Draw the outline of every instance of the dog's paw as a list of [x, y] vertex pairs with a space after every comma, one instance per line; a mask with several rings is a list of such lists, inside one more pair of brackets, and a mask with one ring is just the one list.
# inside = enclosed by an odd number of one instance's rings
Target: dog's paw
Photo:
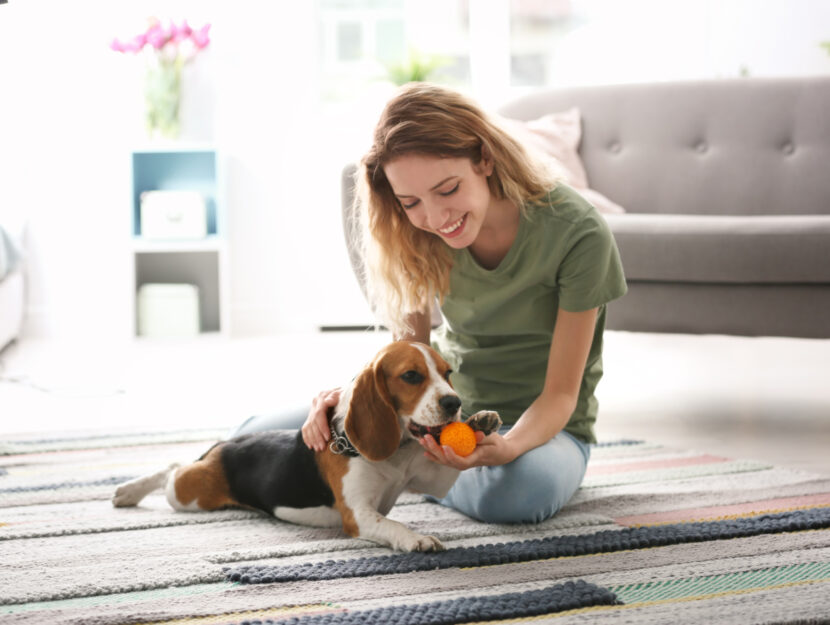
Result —
[[411, 533], [412, 534], [397, 542], [399, 543], [392, 547], [403, 552], [411, 552], [415, 551], [424, 552], [442, 551], [445, 549], [442, 543], [434, 536]]
[[473, 430], [480, 431], [487, 435], [492, 433], [498, 431], [502, 424], [502, 421], [498, 413], [494, 411], [482, 410], [471, 416], [466, 422]]
[[134, 507], [143, 499], [144, 495], [143, 491], [136, 487], [137, 486], [133, 483], [128, 482], [118, 487], [115, 492], [111, 500], [114, 507]]

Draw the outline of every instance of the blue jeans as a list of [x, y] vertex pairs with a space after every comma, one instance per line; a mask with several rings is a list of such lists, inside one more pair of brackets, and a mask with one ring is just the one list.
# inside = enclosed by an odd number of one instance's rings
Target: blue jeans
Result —
[[254, 433], [277, 429], [280, 430], [297, 430], [301, 428], [309, 414], [310, 408], [308, 405], [304, 405], [289, 409], [279, 413], [268, 415], [253, 416], [249, 418], [229, 434], [228, 438]]
[[[555, 515], [575, 493], [583, 480], [590, 455], [590, 445], [563, 431], [546, 443], [527, 452], [509, 464], [498, 466], [476, 467], [463, 471], [444, 499], [428, 498], [443, 505], [456, 509], [470, 517], [487, 523], [538, 523]], [[305, 421], [310, 408], [304, 407], [274, 415], [251, 417], [233, 432], [232, 436], [275, 429], [299, 429]], [[505, 434], [510, 428], [502, 428], [500, 433]]]
[[[471, 517], [488, 523], [538, 523], [555, 515], [575, 493], [583, 480], [590, 455], [590, 446], [564, 431], [546, 443], [527, 452], [506, 465], [477, 467], [463, 471], [447, 495], [439, 503], [454, 508]], [[503, 428], [500, 433], [504, 434], [510, 428]]]

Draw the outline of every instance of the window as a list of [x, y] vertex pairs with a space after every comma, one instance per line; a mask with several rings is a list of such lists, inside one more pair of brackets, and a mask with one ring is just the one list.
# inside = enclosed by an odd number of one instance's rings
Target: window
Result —
[[468, 0], [320, 0], [319, 10], [322, 101], [327, 102], [345, 102], [357, 98], [374, 83], [386, 81], [400, 82], [417, 75], [417, 69], [424, 67], [432, 68], [429, 79], [455, 85], [469, 85], [470, 76], [468, 20]]
[[552, 69], [552, 62], [558, 44], [566, 34], [577, 25], [578, 19], [574, 13], [571, 0], [510, 0], [510, 85], [516, 87], [542, 86], [553, 82]]
[[362, 35], [363, 27], [361, 23], [353, 21], [342, 21], [336, 24], [336, 41], [337, 53], [336, 57], [338, 61], [353, 61], [358, 60], [362, 57], [363, 43], [363, 39]]

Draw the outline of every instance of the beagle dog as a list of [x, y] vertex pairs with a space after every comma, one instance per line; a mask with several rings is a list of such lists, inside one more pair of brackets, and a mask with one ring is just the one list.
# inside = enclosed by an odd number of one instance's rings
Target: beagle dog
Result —
[[[164, 489], [170, 506], [180, 511], [209, 511], [229, 507], [257, 508], [287, 522], [324, 527], [341, 525], [348, 535], [366, 539], [403, 551], [428, 551], [444, 549], [438, 538], [417, 534], [402, 524], [385, 517], [405, 489], [443, 498], [458, 477], [458, 470], [428, 460], [416, 439], [429, 433], [437, 439], [443, 426], [460, 418], [461, 401], [449, 382], [450, 367], [437, 352], [423, 344], [399, 340], [385, 347], [343, 391], [338, 404], [330, 414], [331, 443], [323, 452], [307, 448], [299, 431], [274, 431], [242, 436], [215, 444], [198, 461], [187, 466], [173, 465], [153, 475], [128, 482], [118, 487], [112, 500], [115, 507], [136, 506], [145, 496], [157, 489]], [[484, 410], [467, 419], [470, 426], [487, 434], [499, 429], [501, 421], [497, 413]]]

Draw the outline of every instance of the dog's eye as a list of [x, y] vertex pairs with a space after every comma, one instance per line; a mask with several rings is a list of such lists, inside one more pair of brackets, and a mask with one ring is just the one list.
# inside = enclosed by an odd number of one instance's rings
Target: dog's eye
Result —
[[425, 379], [423, 375], [414, 370], [409, 370], [404, 373], [400, 376], [403, 381], [409, 384], [416, 385], [421, 383]]
[[444, 374], [444, 376], [443, 376], [445, 380], [449, 381], [450, 377], [450, 375], [454, 372], [450, 369], [448, 369]]

